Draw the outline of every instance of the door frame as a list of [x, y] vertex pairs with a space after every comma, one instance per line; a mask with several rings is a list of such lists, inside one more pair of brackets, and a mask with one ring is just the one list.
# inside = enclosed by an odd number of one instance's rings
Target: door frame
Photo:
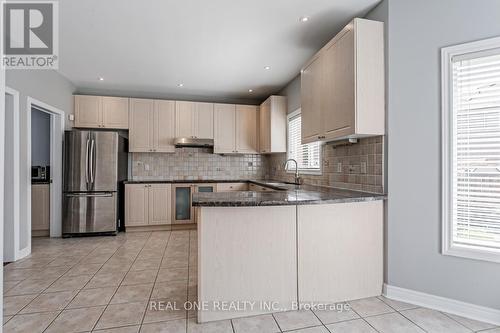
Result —
[[[62, 177], [63, 143], [65, 124], [65, 112], [48, 104], [28, 96], [27, 99], [27, 147], [26, 152], [27, 168], [31, 170], [31, 111], [33, 107], [51, 115], [50, 126], [50, 169], [52, 182], [50, 188], [50, 237], [62, 237]], [[31, 186], [29, 186], [25, 200], [27, 208], [31, 213]], [[31, 250], [31, 216], [30, 214], [28, 233], [29, 233], [30, 247], [29, 253]], [[28, 183], [31, 184], [31, 177]], [[29, 178], [31, 176], [31, 172], [29, 172]]]
[[20, 169], [20, 100], [20, 92], [7, 86], [5, 88], [5, 95], [10, 95], [13, 99], [13, 157], [13, 186], [11, 193], [13, 197], [13, 221], [4, 221], [4, 230], [7, 222], [9, 225], [8, 235], [4, 234], [4, 237], [9, 237], [13, 243], [13, 248], [11, 251], [4, 253], [4, 261], [15, 261], [29, 254], [30, 253], [26, 253], [26, 248], [22, 250], [20, 248], [20, 204], [21, 200], [20, 191], [21, 182]]

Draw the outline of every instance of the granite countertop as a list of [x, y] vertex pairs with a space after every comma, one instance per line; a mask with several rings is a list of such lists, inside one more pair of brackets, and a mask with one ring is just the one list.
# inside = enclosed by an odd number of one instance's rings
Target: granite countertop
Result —
[[175, 184], [177, 183], [181, 184], [186, 183], [239, 183], [244, 183], [249, 181], [247, 180], [240, 180], [228, 179], [216, 180], [210, 179], [212, 180], [130, 180], [124, 181], [124, 184], [148, 184], [169, 183]]
[[277, 187], [268, 184], [277, 182], [269, 181], [249, 180], [249, 182], [276, 189], [275, 191], [263, 192], [244, 191], [232, 192], [198, 193], [193, 193], [193, 206], [210, 207], [237, 207], [260, 206], [298, 205], [313, 204], [319, 204], [357, 202], [383, 200], [387, 197], [383, 194], [377, 194], [365, 192], [333, 188], [307, 185], [281, 184]]

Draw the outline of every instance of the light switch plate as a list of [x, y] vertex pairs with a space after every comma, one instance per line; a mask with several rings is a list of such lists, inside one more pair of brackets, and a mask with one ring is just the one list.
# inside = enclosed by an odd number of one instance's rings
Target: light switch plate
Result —
[[144, 169], [145, 171], [149, 171], [150, 169], [150, 168], [149, 164], [144, 163], [146, 164], [144, 164]]
[[70, 121], [74, 121], [74, 117], [75, 119], [74, 114], [69, 114], [68, 117]]
[[342, 163], [338, 162], [340, 163], [337, 163], [337, 172], [340, 172], [338, 173], [342, 172]]

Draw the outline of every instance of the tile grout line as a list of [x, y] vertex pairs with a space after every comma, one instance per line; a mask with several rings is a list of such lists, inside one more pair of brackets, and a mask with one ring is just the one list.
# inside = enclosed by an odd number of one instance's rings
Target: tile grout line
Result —
[[[67, 304], [61, 311], [51, 322], [45, 329], [43, 332], [45, 332], [52, 324], [67, 308], [76, 297], [95, 276], [113, 256], [123, 244], [116, 248], [116, 249], [113, 253], [101, 266], [83, 286]], [[85, 257], [86, 257], [91, 254], [90, 253], [96, 249], [101, 245], [104, 244], [104, 238], [99, 245], [91, 250]], [[107, 306], [106, 306], [94, 325], [91, 330], [92, 332], [92, 330], [99, 320], [104, 312]], [[74, 267], [82, 262], [80, 261], [73, 266], [71, 267]], [[101, 306], [103, 305], [98, 305]]]
[[[130, 267], [124, 275], [119, 284], [117, 285], [115, 290], [108, 303], [106, 304], [104, 309], [94, 324], [91, 330], [92, 332], [96, 329], [97, 325], [105, 312], [110, 304], [110, 303], [121, 285], [123, 282], [126, 276], [130, 271], [133, 265], [137, 259], [140, 253], [143, 249], [145, 245], [148, 241], [152, 234], [151, 231], [148, 237], [144, 242], [141, 248], [138, 252], [133, 261]], [[119, 246], [113, 254], [106, 262], [110, 260], [117, 251], [126, 244], [126, 240], [125, 240], [122, 245]], [[97, 274], [100, 270], [96, 273]]]
[[[67, 272], [80, 263], [82, 259], [76, 263], [72, 266], [71, 266], [55, 280], [49, 286], [38, 293], [37, 293], [35, 297], [17, 312], [14, 315], [13, 314], [11, 320], [14, 316], [18, 315], [22, 315], [21, 312], [23, 310], [28, 306], [36, 299], [41, 295], [56, 282], [66, 274]], [[60, 311], [49, 324], [44, 330], [45, 331], [60, 314], [64, 311], [65, 307], [61, 310], [47, 311], [32, 312], [35, 313], [40, 313], [53, 312]], [[60, 256], [57, 256], [47, 264], [46, 268], [50, 267], [48, 265], [53, 262], [59, 258], [63, 257], [63, 255], [58, 255]], [[69, 301], [71, 302], [78, 293], [78, 291], [73, 298]], [[100, 246], [100, 244], [98, 245], [91, 250], [93, 250]], [[56, 267], [63, 267], [61, 266], [53, 266]], [[24, 296], [22, 295], [14, 295], [17, 296]], [[23, 280], [25, 281], [29, 279], [30, 278]], [[99, 242], [102, 243], [102, 240]], [[27, 294], [25, 295], [29, 295], [31, 294]], [[82, 256], [85, 257], [87, 256]]]
[[[160, 261], [160, 265], [158, 266], [158, 270], [155, 276], [155, 278], [153, 282], [153, 286], [149, 294], [148, 300], [147, 301], [146, 308], [141, 319], [140, 326], [139, 330], [142, 330], [142, 325], [144, 324], [144, 320], [148, 309], [148, 305], [150, 304], [152, 295], [153, 292], [157, 281], [163, 260], [172, 236], [171, 231], [169, 231], [168, 236], [167, 242], [165, 246], [165, 248], [162, 253], [162, 256]], [[152, 232], [151, 237], [153, 234]]]
[[[93, 248], [90, 252], [77, 262], [73, 265], [67, 270], [57, 279], [43, 291], [38, 295], [40, 295], [51, 286], [61, 278], [74, 267], [81, 263], [82, 260], [86, 257], [94, 250], [100, 246], [103, 241], [102, 239], [97, 246]], [[42, 332], [45, 332], [55, 321], [62, 313], [66, 308], [74, 299], [79, 293], [81, 289], [76, 291], [76, 293], [66, 305], [60, 310], [56, 310], [60, 312], [50, 321], [50, 322], [45, 328]], [[82, 288], [88, 283], [88, 280]], [[57, 259], [55, 257], [54, 261]], [[31, 302], [30, 303], [25, 306], [28, 306]], [[57, 267], [59, 266], [54, 266]]]

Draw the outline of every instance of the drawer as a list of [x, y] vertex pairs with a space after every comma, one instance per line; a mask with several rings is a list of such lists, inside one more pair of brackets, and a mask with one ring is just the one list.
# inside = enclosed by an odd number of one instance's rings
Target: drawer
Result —
[[217, 192], [222, 192], [241, 191], [248, 191], [248, 184], [246, 183], [240, 182], [242, 183], [218, 183], [217, 186]]

